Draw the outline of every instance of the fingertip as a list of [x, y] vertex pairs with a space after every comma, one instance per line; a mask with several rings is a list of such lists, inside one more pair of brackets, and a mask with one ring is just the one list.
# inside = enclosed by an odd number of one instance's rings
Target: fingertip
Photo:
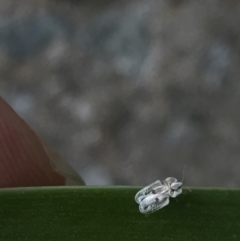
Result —
[[0, 96], [0, 187], [16, 187], [39, 186], [57, 186], [66, 184], [66, 177], [52, 169], [50, 162], [50, 160], [41, 143], [37, 136], [32, 130], [16, 113]]

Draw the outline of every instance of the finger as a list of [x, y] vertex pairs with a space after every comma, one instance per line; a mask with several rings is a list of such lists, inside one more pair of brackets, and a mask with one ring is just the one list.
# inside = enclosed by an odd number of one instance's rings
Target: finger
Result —
[[15, 187], [38, 186], [54, 186], [71, 184], [74, 185], [84, 185], [84, 183], [80, 177], [56, 154], [45, 144], [44, 144], [31, 129], [13, 110], [0, 96], [0, 187]]
[[54, 170], [58, 173], [62, 175], [66, 178], [66, 185], [85, 185], [85, 183], [83, 180], [68, 163], [59, 155], [48, 145], [40, 138], [39, 139], [41, 142], [43, 147], [49, 158], [49, 161], [52, 168]]

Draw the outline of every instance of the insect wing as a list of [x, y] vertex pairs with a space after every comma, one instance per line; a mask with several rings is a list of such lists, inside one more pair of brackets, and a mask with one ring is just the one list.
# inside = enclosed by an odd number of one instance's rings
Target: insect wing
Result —
[[152, 191], [153, 194], [168, 194], [169, 187], [166, 185], [163, 185], [155, 187]]
[[146, 196], [150, 194], [154, 188], [161, 186], [163, 184], [158, 180], [153, 183], [140, 190], [135, 196], [135, 200], [138, 204], [143, 200], [147, 197]]
[[169, 203], [169, 196], [167, 195], [160, 194], [161, 196], [161, 198], [158, 198], [158, 200], [155, 199], [155, 201], [150, 203], [149, 205], [148, 202], [144, 202], [144, 201], [140, 203], [139, 207], [139, 211], [143, 214], [149, 214], [154, 212], [168, 205]]
[[169, 177], [167, 178], [162, 182], [169, 186], [171, 186], [173, 183], [177, 183], [177, 179], [173, 177]]
[[171, 189], [176, 190], [180, 188], [183, 184], [182, 182], [175, 182], [171, 184]]

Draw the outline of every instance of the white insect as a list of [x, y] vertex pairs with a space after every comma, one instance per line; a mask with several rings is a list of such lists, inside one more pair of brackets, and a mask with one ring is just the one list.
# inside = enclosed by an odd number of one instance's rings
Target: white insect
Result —
[[139, 191], [135, 196], [135, 200], [139, 205], [139, 211], [144, 214], [147, 214], [152, 213], [164, 207], [169, 204], [169, 199], [170, 197], [174, 198], [181, 194], [182, 193], [182, 189], [181, 188], [183, 184], [182, 182], [178, 182], [176, 178], [172, 177], [168, 177], [162, 182], [158, 180], [144, 188]]

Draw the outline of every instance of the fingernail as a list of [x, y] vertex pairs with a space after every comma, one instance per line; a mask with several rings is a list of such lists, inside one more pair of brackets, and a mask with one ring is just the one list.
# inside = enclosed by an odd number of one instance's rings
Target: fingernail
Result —
[[66, 185], [85, 185], [84, 181], [70, 165], [48, 145], [40, 138], [39, 138], [41, 142], [43, 147], [49, 158], [50, 164], [51, 165], [53, 170], [62, 175], [66, 177]]

